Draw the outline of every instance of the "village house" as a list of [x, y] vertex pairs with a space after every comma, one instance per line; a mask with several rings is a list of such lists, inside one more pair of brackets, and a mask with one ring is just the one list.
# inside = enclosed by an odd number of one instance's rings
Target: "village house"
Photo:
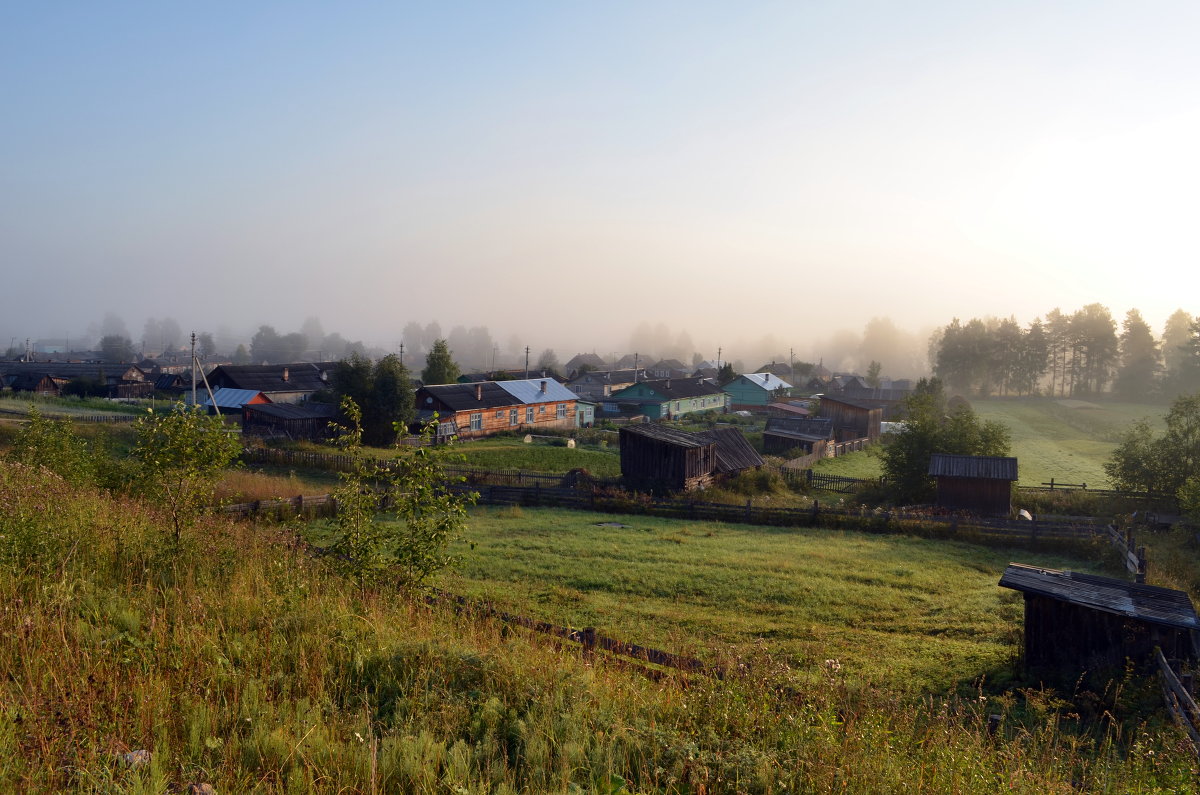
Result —
[[651, 419], [675, 419], [688, 414], [709, 411], [725, 411], [728, 396], [713, 382], [703, 379], [689, 377], [640, 381], [614, 393], [601, 403], [605, 414], [643, 415]]
[[535, 432], [540, 429], [572, 429], [577, 425], [577, 396], [563, 385], [549, 378], [422, 386], [416, 392], [416, 405], [419, 421], [427, 421], [437, 415], [439, 438], [455, 435], [465, 439], [481, 437], [506, 431], [521, 432]]
[[146, 373], [136, 366], [128, 363], [72, 362], [49, 361], [45, 362], [22, 362], [6, 361], [0, 363], [0, 383], [4, 388], [16, 391], [30, 391], [39, 394], [55, 396], [61, 395], [64, 387], [72, 381], [85, 381], [93, 384], [111, 398], [133, 398], [148, 397], [153, 391], [153, 382], [148, 380]]
[[589, 370], [598, 371], [611, 369], [611, 365], [598, 355], [594, 353], [581, 353], [574, 356], [563, 365], [564, 371], [570, 376], [574, 376], [585, 370]]
[[209, 414], [236, 415], [241, 416], [243, 406], [272, 403], [262, 392], [248, 389], [237, 389], [225, 387], [218, 387], [209, 395], [207, 389], [197, 393], [197, 405]]
[[206, 375], [211, 389], [228, 388], [260, 392], [272, 403], [298, 403], [308, 399], [312, 394], [330, 387], [329, 381], [338, 362], [305, 362], [297, 363], [262, 365], [219, 365]]
[[731, 410], [764, 411], [769, 404], [781, 398], [791, 397], [792, 384], [770, 373], [763, 372], [740, 375], [722, 388], [729, 396]]
[[676, 359], [662, 359], [655, 363], [646, 367], [646, 372], [654, 379], [682, 378], [688, 377], [694, 370]]
[[566, 387], [580, 398], [594, 402], [598, 402], [627, 387], [638, 381], [647, 379], [645, 370], [625, 369], [603, 371], [585, 371], [566, 381]]

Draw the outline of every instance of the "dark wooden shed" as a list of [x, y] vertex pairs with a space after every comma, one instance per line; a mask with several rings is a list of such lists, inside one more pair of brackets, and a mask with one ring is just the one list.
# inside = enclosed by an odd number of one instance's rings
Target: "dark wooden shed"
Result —
[[622, 476], [631, 487], [658, 490], [689, 490], [706, 487], [711, 484], [717, 464], [717, 442], [699, 435], [657, 424], [643, 424], [621, 427], [619, 439]]
[[882, 409], [853, 399], [826, 395], [821, 395], [819, 416], [832, 419], [835, 442], [841, 442], [867, 438], [873, 442], [878, 441], [881, 431]]
[[1024, 657], [1026, 668], [1069, 683], [1085, 673], [1101, 682], [1123, 670], [1127, 659], [1139, 665], [1149, 663], [1156, 647], [1160, 647], [1167, 659], [1196, 660], [1195, 634], [1200, 621], [1186, 592], [1098, 576], [1012, 563], [1005, 571], [998, 585], [1022, 592], [1025, 606]]
[[928, 474], [937, 480], [937, 506], [946, 508], [971, 511], [984, 514], [1006, 515], [1011, 512], [1012, 485], [1017, 479], [1017, 459], [1012, 457], [955, 455], [949, 454], [932, 454]]
[[281, 436], [293, 439], [326, 440], [335, 435], [329, 424], [339, 415], [336, 406], [313, 402], [301, 404], [277, 403], [245, 404], [242, 409], [243, 422], [242, 427], [243, 436]]
[[797, 449], [801, 449], [808, 454], [824, 452], [826, 446], [834, 437], [832, 418], [825, 417], [807, 418], [779, 417], [770, 417], [767, 421], [763, 437], [763, 448], [767, 454], [778, 454]]

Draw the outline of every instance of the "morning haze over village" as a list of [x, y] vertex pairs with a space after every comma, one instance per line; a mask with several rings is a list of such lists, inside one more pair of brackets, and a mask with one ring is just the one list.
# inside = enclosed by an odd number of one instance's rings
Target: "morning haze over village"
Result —
[[765, 3], [182, 5], [10, 3], [0, 26], [0, 264], [0, 595], [0, 791], [207, 793], [1032, 793], [1200, 791], [1200, 616], [1200, 317], [1195, 185], [1200, 178], [1200, 7], [1190, 4]]

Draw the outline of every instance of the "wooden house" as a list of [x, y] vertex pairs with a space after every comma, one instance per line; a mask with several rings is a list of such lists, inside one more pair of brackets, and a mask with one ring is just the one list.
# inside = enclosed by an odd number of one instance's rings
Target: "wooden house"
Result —
[[839, 442], [868, 438], [872, 443], [879, 439], [881, 431], [882, 409], [848, 398], [826, 394], [821, 396], [819, 415], [833, 420], [834, 440]]
[[776, 402], [768, 404], [766, 413], [770, 417], [797, 417], [801, 418], [811, 416], [811, 410], [800, 401], [789, 401], [785, 402]]
[[807, 418], [785, 417], [768, 417], [763, 437], [763, 449], [768, 454], [779, 454], [799, 449], [803, 450], [805, 454], [823, 453], [834, 436], [833, 421], [828, 417]]
[[335, 436], [331, 424], [339, 414], [337, 408], [332, 405], [310, 401], [302, 404], [272, 403], [246, 404], [241, 411], [243, 436], [281, 437], [319, 441], [326, 440]]
[[854, 400], [860, 403], [882, 409], [882, 421], [894, 421], [902, 418], [904, 411], [904, 402], [911, 393], [911, 389], [889, 388], [870, 388], [855, 379], [841, 391], [840, 396]]
[[647, 372], [653, 379], [670, 379], [685, 378], [690, 375], [693, 369], [676, 359], [663, 359], [646, 367]]
[[1024, 662], [1028, 671], [1071, 685], [1086, 673], [1098, 685], [1123, 674], [1127, 660], [1142, 665], [1149, 663], [1157, 646], [1168, 659], [1196, 660], [1195, 640], [1200, 621], [1186, 592], [1093, 575], [1049, 569], [1015, 563], [1008, 566], [998, 585], [1021, 592], [1024, 598]]
[[717, 478], [764, 465], [763, 460], [736, 427], [717, 429], [700, 433], [693, 433], [658, 424], [647, 423], [622, 427], [620, 431], [620, 450], [622, 477], [633, 488], [661, 491], [684, 491], [704, 488], [714, 483]]
[[651, 419], [675, 419], [688, 414], [710, 411], [725, 411], [728, 396], [714, 382], [703, 379], [689, 378], [660, 379], [638, 382], [614, 393], [601, 403], [605, 412], [645, 416]]
[[271, 403], [297, 403], [306, 400], [309, 396], [330, 386], [330, 380], [338, 362], [302, 362], [296, 363], [265, 365], [219, 365], [206, 375], [211, 389], [224, 388], [251, 390], [262, 393]]
[[1010, 457], [932, 454], [928, 474], [937, 480], [937, 506], [950, 509], [965, 510], [983, 514], [1006, 515], [1011, 512], [1011, 500], [1012, 486], [1017, 479], [1018, 459]]
[[126, 363], [74, 362], [52, 361], [29, 361], [25, 362], [3, 362], [0, 366], [4, 381], [8, 387], [16, 391], [53, 390], [38, 392], [42, 394], [61, 394], [62, 387], [72, 381], [89, 381], [99, 386], [110, 398], [131, 398], [148, 397], [153, 391], [153, 382], [147, 380], [146, 373], [134, 365]]
[[729, 395], [730, 409], [737, 410], [764, 411], [769, 404], [781, 398], [791, 397], [792, 384], [768, 372], [742, 374], [722, 388]]
[[566, 387], [580, 398], [595, 402], [601, 401], [639, 381], [647, 379], [645, 371], [638, 369], [617, 369], [604, 371], [590, 371], [578, 374], [566, 382]]
[[439, 436], [456, 435], [461, 438], [475, 438], [506, 431], [521, 432], [535, 432], [539, 429], [568, 429], [576, 427], [577, 395], [551, 378], [422, 386], [416, 391], [416, 406], [419, 420], [424, 421], [437, 414]]
[[573, 376], [577, 374], [582, 370], [600, 371], [610, 369], [611, 365], [606, 362], [603, 358], [594, 353], [580, 353], [575, 355], [563, 365], [563, 369], [569, 376]]

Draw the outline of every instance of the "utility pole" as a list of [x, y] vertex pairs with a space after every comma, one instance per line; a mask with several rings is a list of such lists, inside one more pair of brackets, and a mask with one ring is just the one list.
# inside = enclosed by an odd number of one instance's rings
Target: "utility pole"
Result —
[[404, 361], [404, 344], [402, 341], [399, 345], [399, 355], [400, 363], [403, 367]]
[[196, 364], [197, 364], [195, 352], [196, 336], [194, 330], [191, 334], [191, 375], [192, 397], [191, 406], [196, 407]]
[[794, 362], [794, 348], [789, 348], [789, 362], [791, 381], [793, 388], [795, 387]]
[[530, 347], [526, 345], [525, 350], [525, 379], [529, 379], [529, 361]]

